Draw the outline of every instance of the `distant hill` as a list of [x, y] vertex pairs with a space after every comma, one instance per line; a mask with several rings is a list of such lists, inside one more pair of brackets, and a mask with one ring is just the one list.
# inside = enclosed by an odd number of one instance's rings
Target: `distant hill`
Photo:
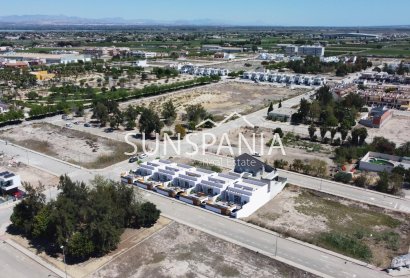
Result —
[[187, 25], [206, 25], [211, 26], [224, 25], [228, 25], [221, 22], [217, 22], [209, 19], [187, 20], [165, 21], [160, 21], [144, 19], [127, 20], [119, 17], [94, 19], [68, 16], [62, 15], [12, 15], [8, 16], [0, 16], [0, 23], [6, 24], [27, 25], [172, 25], [176, 26]]

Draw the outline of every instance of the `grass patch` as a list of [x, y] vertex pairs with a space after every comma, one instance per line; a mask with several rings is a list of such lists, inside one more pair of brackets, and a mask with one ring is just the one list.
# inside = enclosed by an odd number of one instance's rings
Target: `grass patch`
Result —
[[152, 261], [149, 263], [154, 264], [159, 263], [163, 261], [164, 259], [165, 261], [166, 255], [164, 253], [160, 252], [161, 253], [157, 253], [153, 254]]
[[34, 151], [42, 153], [51, 156], [56, 156], [57, 154], [56, 152], [52, 150], [52, 145], [47, 141], [43, 141], [32, 139], [25, 139], [21, 141], [16, 142], [18, 141], [8, 138], [10, 139], [6, 139], [11, 142], [19, 145], [26, 148], [34, 150]]
[[119, 142], [110, 141], [109, 144], [113, 151], [113, 153], [108, 155], [102, 155], [98, 157], [95, 161], [91, 162], [87, 162], [75, 161], [74, 163], [78, 164], [86, 168], [93, 169], [98, 169], [105, 168], [112, 165], [128, 159], [130, 157], [125, 154], [125, 152], [129, 152], [132, 151], [129, 145], [125, 143]]
[[365, 244], [358, 240], [357, 238], [339, 233], [330, 232], [332, 233], [324, 233], [318, 236], [317, 241], [317, 245], [319, 245], [326, 248], [343, 254], [349, 256], [369, 262], [372, 257], [372, 253], [369, 247]]
[[386, 57], [410, 57], [410, 49], [405, 49], [387, 48], [384, 48], [380, 49], [374, 49], [363, 52], [363, 54], [370, 55]]
[[224, 277], [238, 277], [240, 274], [240, 272], [235, 268], [231, 266], [224, 264], [220, 264], [215, 267], [218, 274]]
[[390, 260], [393, 256], [398, 255], [401, 247], [408, 247], [406, 240], [403, 240], [398, 232], [405, 229], [406, 221], [402, 221], [391, 216], [383, 210], [354, 203], [352, 204], [345, 204], [333, 198], [323, 194], [308, 190], [303, 190], [295, 200], [295, 209], [300, 213], [314, 217], [324, 217], [328, 228], [327, 232], [317, 233], [307, 238], [299, 237], [321, 247], [332, 250], [351, 257], [383, 266], [387, 266]]

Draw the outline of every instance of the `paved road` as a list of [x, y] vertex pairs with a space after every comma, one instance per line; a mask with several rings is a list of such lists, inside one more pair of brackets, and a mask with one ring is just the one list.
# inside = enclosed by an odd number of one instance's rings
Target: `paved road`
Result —
[[25, 278], [29, 277], [32, 278], [60, 277], [50, 271], [22, 253], [6, 243], [0, 242], [0, 277]]

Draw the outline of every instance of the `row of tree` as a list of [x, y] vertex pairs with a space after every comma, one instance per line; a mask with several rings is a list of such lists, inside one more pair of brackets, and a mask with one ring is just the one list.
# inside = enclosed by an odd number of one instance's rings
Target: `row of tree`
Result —
[[317, 73], [330, 72], [336, 70], [336, 76], [344, 76], [350, 73], [357, 72], [365, 69], [372, 66], [372, 63], [368, 61], [366, 57], [358, 57], [354, 63], [346, 63], [342, 62], [334, 63], [327, 63], [321, 62], [319, 57], [308, 56], [303, 60], [289, 61], [286, 66], [291, 69], [296, 73], [300, 73], [304, 74], [309, 73]]
[[326, 162], [326, 161], [318, 159], [314, 159], [306, 161], [306, 162], [300, 159], [294, 159], [292, 163], [290, 164], [286, 161], [282, 159], [278, 160], [274, 160], [274, 167], [283, 169], [288, 168], [289, 170], [309, 175], [320, 177], [326, 177], [328, 174], [328, 166]]
[[101, 177], [96, 177], [91, 183], [91, 188], [84, 183], [74, 182], [67, 176], [61, 176], [58, 187], [61, 191], [55, 200], [47, 202], [45, 196], [41, 191], [45, 188], [41, 187], [35, 188], [29, 184], [24, 185], [28, 196], [14, 207], [11, 219], [12, 224], [11, 228], [39, 244], [43, 248], [52, 253], [61, 253], [60, 246], [64, 246], [68, 259], [77, 260], [83, 260], [93, 256], [101, 256], [116, 248], [120, 241], [120, 237], [125, 228], [149, 227], [155, 223], [159, 217], [160, 212], [153, 203], [144, 202], [136, 196], [134, 189], [111, 180], [107, 180]]

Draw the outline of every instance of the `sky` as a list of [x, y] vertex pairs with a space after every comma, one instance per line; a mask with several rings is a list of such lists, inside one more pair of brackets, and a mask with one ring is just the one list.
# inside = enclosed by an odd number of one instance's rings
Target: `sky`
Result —
[[256, 25], [309, 26], [355, 26], [410, 25], [410, 0], [274, 0], [207, 0], [203, 1], [199, 0], [34, 0], [12, 0], [1, 3], [0, 16], [15, 15], [32, 15], [36, 14], [47, 15], [60, 15], [75, 16], [87, 18], [96, 18], [119, 17], [126, 19], [148, 19], [164, 21], [208, 19], [224, 24], [241, 25], [251, 24]]

